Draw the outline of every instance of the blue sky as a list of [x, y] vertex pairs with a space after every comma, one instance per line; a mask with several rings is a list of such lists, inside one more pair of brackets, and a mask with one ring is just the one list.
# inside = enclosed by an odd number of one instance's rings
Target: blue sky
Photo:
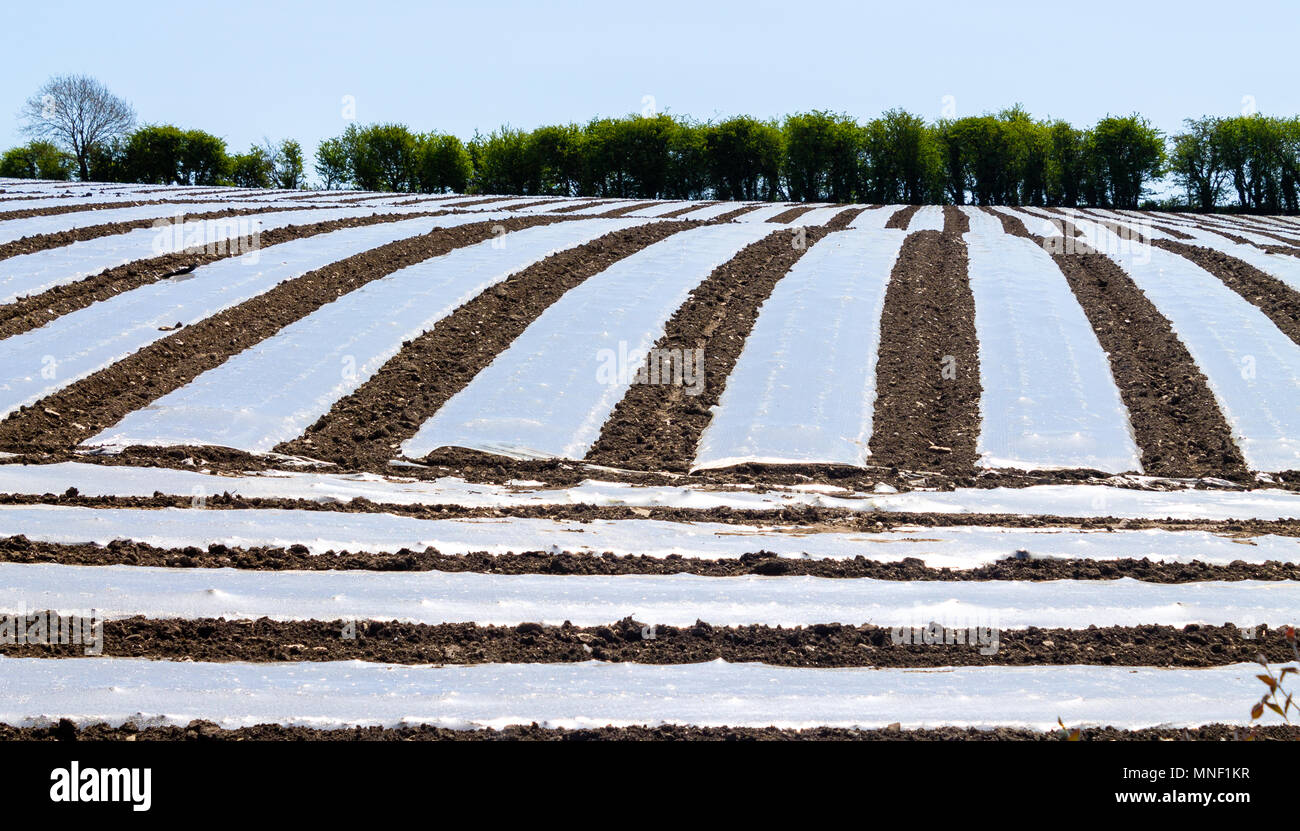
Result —
[[789, 0], [781, 2], [522, 3], [270, 2], [39, 2], [6, 7], [0, 44], [0, 148], [22, 143], [15, 112], [48, 76], [61, 73], [91, 73], [133, 104], [141, 120], [207, 129], [239, 151], [264, 138], [296, 137], [310, 154], [318, 141], [344, 130], [343, 97], [353, 96], [358, 122], [392, 121], [468, 136], [507, 123], [520, 127], [641, 111], [650, 95], [658, 109], [703, 118], [743, 113], [766, 117], [815, 108], [843, 111], [864, 119], [896, 105], [935, 119], [948, 103], [957, 115], [977, 114], [1021, 102], [1033, 113], [1086, 124], [1110, 113], [1141, 112], [1167, 132], [1187, 116], [1238, 113], [1247, 95], [1263, 113], [1300, 114], [1293, 50], [1300, 10], [1289, 2], [1075, 2], [910, 2], [883, 4]]

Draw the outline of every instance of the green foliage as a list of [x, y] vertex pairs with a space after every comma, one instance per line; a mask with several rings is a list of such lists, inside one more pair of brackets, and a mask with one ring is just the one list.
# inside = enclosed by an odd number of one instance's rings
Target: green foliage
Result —
[[34, 140], [25, 145], [9, 149], [0, 159], [0, 177], [65, 181], [70, 180], [76, 161], [72, 156], [64, 152], [51, 142], [40, 140]]
[[419, 191], [426, 193], [465, 192], [472, 172], [471, 158], [463, 142], [455, 136], [436, 133], [430, 133], [419, 138], [416, 152], [417, 158], [416, 183]]
[[563, 196], [576, 196], [582, 193], [590, 193], [585, 156], [585, 133], [578, 124], [544, 126], [530, 132], [524, 151], [524, 164], [529, 173], [529, 190], [520, 192], [532, 195]]
[[708, 185], [715, 198], [723, 200], [775, 200], [779, 194], [782, 157], [782, 132], [776, 124], [761, 121], [745, 116], [739, 116], [702, 128], [703, 145], [702, 149]]
[[1206, 210], [1234, 191], [1244, 208], [1258, 210], [1300, 212], [1300, 119], [1251, 118], [1189, 121], [1187, 131], [1168, 141], [1140, 116], [1106, 117], [1090, 128], [1079, 128], [1063, 121], [1036, 120], [1019, 105], [1000, 112], [931, 123], [904, 110], [892, 110], [862, 124], [843, 114], [819, 111], [792, 114], [779, 123], [739, 116], [704, 124], [668, 114], [594, 119], [586, 124], [547, 125], [528, 131], [505, 126], [465, 143], [441, 134], [415, 135], [400, 125], [351, 126], [340, 136], [321, 143], [314, 167], [327, 188], [346, 186], [378, 190], [661, 199], [695, 198], [929, 204], [1139, 207], [1151, 182], [1169, 168], [1187, 190], [1189, 204]]
[[331, 190], [342, 187], [350, 182], [350, 168], [347, 147], [341, 138], [332, 138], [321, 142], [317, 149], [315, 170], [326, 190]]
[[151, 184], [215, 185], [224, 180], [230, 164], [223, 140], [201, 130], [184, 131], [173, 125], [150, 125], [139, 128], [129, 135], [120, 147], [120, 158], [115, 160], [103, 159], [100, 163], [116, 170], [120, 177], [128, 181]]
[[788, 196], [793, 201], [817, 201], [848, 202], [852, 200], [859, 169], [859, 153], [862, 143], [861, 131], [849, 116], [819, 111], [788, 116], [783, 124], [784, 178]]
[[230, 171], [229, 178], [231, 183], [239, 187], [248, 188], [269, 188], [273, 186], [275, 177], [275, 160], [265, 148], [254, 145], [245, 153], [231, 157], [229, 167]]
[[859, 194], [862, 201], [880, 204], [919, 204], [942, 201], [944, 176], [944, 149], [941, 137], [918, 116], [896, 108], [865, 124], [862, 131], [863, 161]]
[[510, 194], [531, 195], [539, 192], [539, 173], [535, 168], [529, 152], [529, 135], [521, 130], [504, 126], [485, 137], [476, 135], [471, 144], [474, 149], [474, 162], [476, 166], [475, 184], [477, 192], [488, 194]]
[[1126, 117], [1107, 117], [1098, 122], [1089, 135], [1089, 146], [1092, 158], [1091, 164], [1097, 183], [1097, 193], [1094, 203], [1104, 207], [1137, 208], [1142, 195], [1144, 183], [1161, 175], [1166, 157], [1162, 134], [1137, 114]]
[[305, 184], [304, 171], [304, 159], [301, 146], [296, 140], [286, 139], [278, 147], [274, 162], [274, 185], [280, 189], [294, 190], [301, 189]]

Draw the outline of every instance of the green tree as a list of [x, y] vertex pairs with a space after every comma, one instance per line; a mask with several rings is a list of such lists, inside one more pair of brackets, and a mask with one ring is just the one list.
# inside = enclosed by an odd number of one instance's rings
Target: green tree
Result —
[[304, 186], [304, 159], [301, 146], [295, 139], [285, 139], [277, 146], [274, 161], [274, 183], [276, 187], [288, 190], [297, 190]]
[[1222, 148], [1218, 132], [1219, 118], [1205, 117], [1198, 119], [1185, 119], [1186, 131], [1171, 137], [1169, 159], [1171, 171], [1186, 191], [1189, 205], [1204, 211], [1212, 210], [1220, 199], [1228, 173], [1224, 166]]
[[470, 156], [463, 142], [455, 136], [437, 133], [429, 133], [419, 139], [417, 151], [417, 189], [423, 193], [465, 192], [472, 172]]
[[178, 178], [180, 182], [192, 185], [216, 185], [226, 177], [229, 161], [226, 152], [226, 144], [222, 139], [201, 130], [190, 130], [183, 133], [180, 148]]
[[860, 196], [865, 201], [884, 204], [917, 204], [942, 201], [944, 172], [942, 145], [935, 129], [929, 127], [921, 117], [895, 108], [862, 127], [863, 157], [860, 182]]
[[1138, 208], [1145, 184], [1161, 175], [1165, 160], [1164, 142], [1161, 134], [1144, 119], [1135, 114], [1125, 117], [1109, 116], [1100, 120], [1091, 132], [1090, 141], [1092, 175], [1098, 184], [1098, 194], [1102, 207]]
[[331, 138], [321, 142], [317, 149], [316, 156], [315, 171], [320, 178], [325, 189], [331, 190], [348, 185], [351, 181], [348, 148], [340, 138]]
[[275, 171], [275, 160], [264, 147], [252, 145], [247, 153], [237, 154], [230, 159], [230, 180], [235, 186], [246, 188], [269, 188], [273, 186]]
[[844, 202], [852, 201], [860, 169], [859, 151], [862, 143], [861, 131], [849, 116], [821, 111], [788, 116], [783, 123], [784, 176], [788, 197], [794, 201], [821, 201]]
[[1046, 127], [1048, 147], [1047, 172], [1047, 204], [1051, 206], [1078, 207], [1084, 190], [1088, 169], [1088, 137], [1086, 133], [1059, 119]]
[[503, 126], [486, 136], [477, 135], [472, 142], [476, 166], [476, 191], [486, 194], [510, 194], [529, 195], [537, 193], [540, 188], [538, 173], [534, 170], [529, 151], [529, 135], [522, 130]]
[[528, 194], [575, 196], [591, 193], [585, 155], [583, 129], [577, 124], [541, 126], [528, 135], [523, 152], [524, 164], [528, 173]]
[[779, 194], [782, 157], [782, 135], [779, 127], [772, 123], [759, 121], [747, 116], [737, 116], [703, 128], [704, 163], [709, 185], [716, 200], [775, 200]]
[[70, 179], [76, 160], [51, 142], [39, 140], [34, 140], [25, 145], [10, 149], [0, 159], [0, 177], [65, 181]]
[[126, 138], [122, 163], [125, 174], [129, 181], [145, 184], [178, 184], [181, 180], [181, 166], [185, 145], [185, 132], [172, 125], [147, 125], [136, 130]]

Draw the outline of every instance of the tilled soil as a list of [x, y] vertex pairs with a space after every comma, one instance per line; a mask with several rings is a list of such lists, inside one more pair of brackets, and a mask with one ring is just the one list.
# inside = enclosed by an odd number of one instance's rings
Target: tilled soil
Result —
[[1153, 245], [1185, 257], [1215, 276], [1244, 299], [1256, 306], [1285, 334], [1300, 346], [1300, 292], [1246, 262], [1214, 249], [1166, 240], [1152, 240]]
[[1232, 480], [1249, 481], [1246, 465], [1225, 418], [1214, 399], [1206, 379], [1168, 321], [1114, 260], [1079, 243], [1075, 253], [1058, 252], [1059, 246], [1049, 246], [1043, 238], [1029, 234], [1020, 220], [996, 212], [1008, 233], [1033, 239], [1054, 257], [1104, 349], [1122, 399], [1128, 411], [1145, 473], [1160, 476], [1216, 476]]
[[[234, 256], [242, 256], [251, 249], [252, 240], [244, 238], [226, 241], [212, 250], [184, 251], [132, 262], [106, 270], [73, 283], [63, 284], [0, 306], [0, 338], [10, 337], [45, 325], [56, 317], [84, 308], [122, 293], [161, 280], [186, 275], [201, 266]], [[354, 217], [304, 225], [291, 225], [262, 232], [256, 240], [259, 248], [347, 228], [354, 228], [426, 216], [440, 216], [443, 212], [408, 214], [377, 214], [366, 217]]]
[[[108, 223], [81, 227], [61, 232], [31, 235], [8, 243], [0, 244], [0, 259], [61, 247], [72, 243], [125, 233], [133, 230], [154, 228], [159, 220], [171, 222], [173, 217], [163, 216], [154, 218], [123, 222]], [[289, 208], [277, 206], [261, 208], [234, 208], [198, 213], [184, 213], [184, 221], [191, 221], [259, 215], [283, 211]], [[183, 214], [183, 205], [176, 204], [177, 212]]]
[[379, 247], [281, 283], [265, 293], [180, 330], [106, 368], [16, 412], [0, 423], [0, 446], [70, 448], [118, 422], [129, 413], [192, 381], [195, 377], [348, 292], [395, 271], [464, 246], [490, 239], [499, 226], [515, 230], [564, 220], [554, 217], [516, 217], [437, 230]]
[[298, 438], [277, 448], [281, 452], [334, 461], [349, 467], [383, 468], [396, 453], [395, 447], [408, 438], [453, 395], [462, 389], [552, 304], [571, 289], [616, 262], [682, 230], [698, 226], [689, 222], [658, 222], [612, 232], [586, 244], [556, 254], [512, 276], [468, 302], [411, 342], [352, 394], [336, 403], [330, 411]]
[[493, 197], [475, 199], [445, 203], [445, 207], [454, 208], [465, 208], [486, 205], [516, 198], [512, 196], [491, 196]]
[[829, 232], [824, 228], [806, 228], [800, 236], [781, 229], [742, 249], [697, 286], [669, 321], [654, 348], [658, 350], [702, 350], [704, 358], [704, 384], [698, 395], [690, 395], [687, 387], [677, 384], [632, 384], [604, 424], [586, 460], [592, 463], [617, 467], [685, 472], [691, 467], [700, 437], [712, 419], [712, 407], [717, 404], [755, 322], [760, 305], [768, 298], [778, 282], [808, 249]]
[[[549, 741], [572, 742], [611, 741], [842, 741], [890, 742], [901, 741], [949, 742], [992, 741], [1055, 742], [1067, 740], [1065, 731], [1044, 732], [1017, 728], [984, 729], [949, 727], [905, 730], [895, 726], [878, 729], [833, 728], [821, 727], [807, 729], [711, 727], [684, 725], [636, 726], [575, 729], [542, 727], [536, 724], [510, 726], [500, 729], [450, 729], [424, 725], [393, 728], [359, 727], [332, 730], [270, 724], [227, 730], [210, 721], [194, 720], [186, 726], [138, 726], [132, 723], [116, 728], [100, 723], [80, 727], [66, 719], [45, 727], [16, 727], [0, 723], [0, 741], [138, 741], [142, 742], [225, 741], [341, 741], [349, 742], [419, 741]], [[1196, 728], [1153, 728], [1126, 730], [1110, 727], [1081, 729], [1079, 741], [1300, 741], [1300, 726], [1241, 727], [1214, 723]]]
[[676, 218], [693, 211], [706, 207], [718, 204], [716, 201], [708, 201], [694, 203], [667, 213], [661, 214], [659, 218], [667, 219]]
[[[629, 618], [603, 626], [546, 625], [529, 622], [510, 627], [471, 623], [421, 624], [386, 621], [298, 621], [202, 619], [153, 619], [137, 616], [103, 623], [103, 655], [107, 657], [215, 662], [279, 662], [356, 660], [396, 664], [572, 663], [591, 660], [662, 665], [694, 664], [718, 660], [806, 668], [855, 667], [905, 668], [967, 666], [1095, 665], [1102, 666], [1206, 667], [1253, 662], [1260, 656], [1275, 664], [1293, 660], [1291, 646], [1279, 630], [1265, 627], [1246, 632], [1235, 625], [1142, 626], [1001, 630], [975, 630], [925, 631], [925, 624], [901, 629], [833, 622], [799, 627], [714, 626], [700, 620], [690, 627], [654, 626]], [[0, 655], [15, 658], [83, 658], [83, 645], [0, 645]]]
[[920, 205], [908, 205], [894, 212], [890, 218], [885, 224], [885, 228], [892, 229], [907, 230], [908, 227], [913, 217], [920, 209]]
[[769, 223], [774, 223], [783, 224], [792, 222], [801, 216], [813, 210], [814, 206], [798, 206], [789, 209], [766, 220]]
[[69, 198], [70, 204], [40, 208], [23, 208], [16, 206], [10, 210], [0, 211], [0, 221], [4, 221], [54, 215], [92, 210], [102, 210], [115, 208], [134, 207], [157, 204], [185, 204], [183, 203], [144, 201], [130, 201], [95, 203], [75, 203]]
[[1300, 564], [1275, 562], [1251, 565], [1240, 560], [1223, 566], [1194, 561], [1189, 563], [1164, 563], [1129, 558], [1110, 560], [1017, 558], [1016, 554], [992, 564], [969, 569], [932, 568], [916, 557], [886, 563], [861, 557], [834, 560], [781, 557], [761, 549], [761, 538], [755, 538], [755, 552], [728, 559], [712, 559], [540, 551], [499, 554], [485, 553], [443, 554], [432, 548], [377, 554], [342, 551], [313, 554], [304, 546], [276, 547], [233, 547], [215, 543], [206, 547], [162, 548], [134, 541], [116, 540], [107, 545], [34, 542], [22, 536], [0, 539], [0, 562], [41, 563], [87, 566], [121, 565], [175, 568], [229, 568], [271, 571], [379, 571], [610, 576], [683, 574], [708, 577], [763, 576], [809, 576], [825, 578], [939, 582], [1095, 580], [1135, 579], [1159, 584], [1249, 580], [1276, 581], [1300, 579]]
[[871, 206], [859, 207], [847, 208], [834, 216], [824, 227], [829, 230], [835, 231], [847, 229], [856, 218]]
[[605, 203], [599, 200], [591, 201], [568, 205], [555, 210], [549, 213], [558, 214], [568, 213], [579, 210], [598, 206]]
[[714, 217], [713, 221], [718, 222], [725, 222], [736, 218], [742, 215], [758, 209], [762, 207], [761, 203], [743, 206]]
[[883, 307], [870, 461], [874, 464], [916, 471], [935, 471], [952, 475], [970, 475], [979, 459], [976, 446], [981, 420], [979, 405], [981, 393], [974, 302], [967, 276], [967, 255], [961, 235], [969, 227], [965, 215], [953, 208], [945, 208], [945, 232], [923, 231], [908, 235], [892, 271]]
[[607, 218], [619, 217], [636, 211], [643, 210], [662, 204], [662, 201], [649, 201], [616, 208], [596, 216]]

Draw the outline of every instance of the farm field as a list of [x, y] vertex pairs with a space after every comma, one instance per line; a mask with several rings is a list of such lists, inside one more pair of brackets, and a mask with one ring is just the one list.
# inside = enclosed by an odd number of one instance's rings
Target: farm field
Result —
[[1278, 663], [1293, 655], [1284, 634], [1300, 606], [1300, 225], [1286, 218], [1087, 209], [609, 200], [95, 185], [0, 179], [0, 618], [102, 617], [102, 650], [8, 642], [0, 646], [0, 731], [35, 732], [64, 718], [105, 731], [204, 729], [275, 738], [364, 726], [475, 739], [485, 728], [640, 737], [734, 731], [789, 737], [883, 733], [1043, 738], [1063, 724], [1100, 737], [1219, 736], [1250, 723], [1259, 655]]

